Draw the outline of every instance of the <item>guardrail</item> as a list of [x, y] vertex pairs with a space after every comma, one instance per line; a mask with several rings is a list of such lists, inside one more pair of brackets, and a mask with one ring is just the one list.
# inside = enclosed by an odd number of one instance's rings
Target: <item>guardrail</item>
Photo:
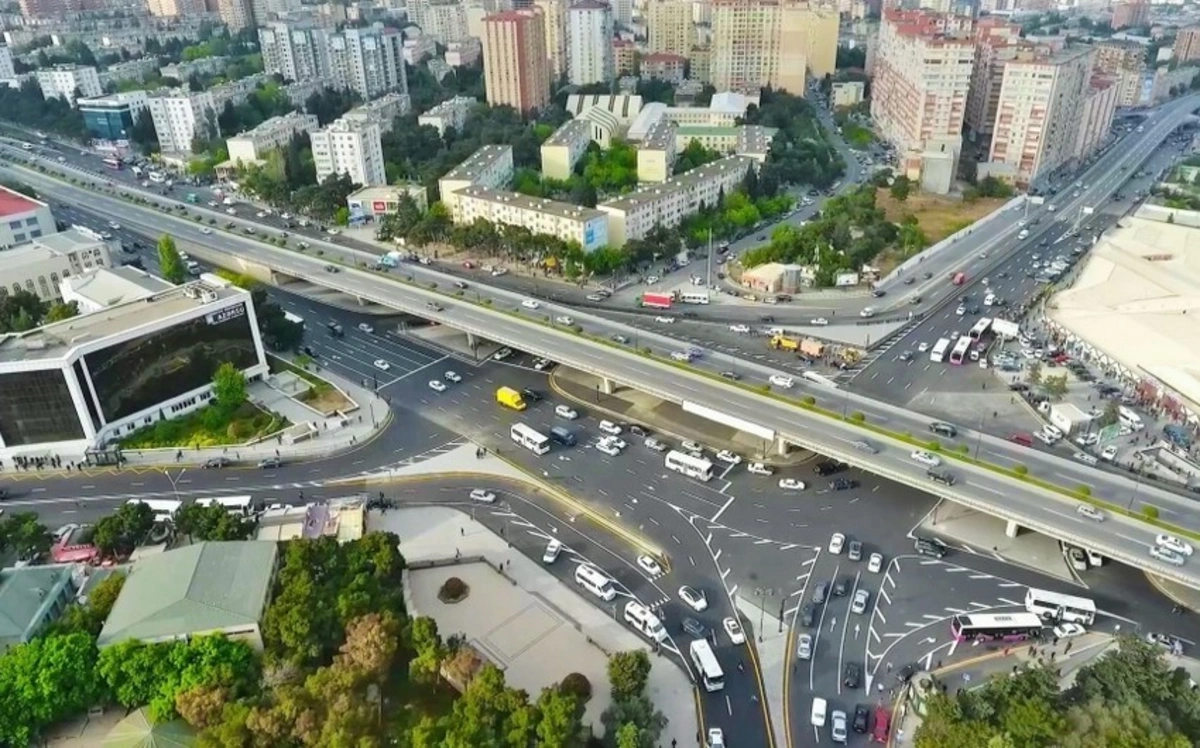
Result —
[[[537, 337], [511, 336], [485, 326], [454, 318], [444, 312], [433, 312], [425, 305], [430, 301], [442, 302], [449, 299], [461, 304], [506, 314], [530, 330], [544, 333], [548, 326], [561, 335], [571, 335], [593, 345], [607, 347], [616, 355], [652, 361], [656, 366], [681, 368], [697, 378], [705, 378], [726, 387], [736, 387], [746, 393], [776, 400], [819, 422], [836, 421], [851, 429], [884, 437], [898, 444], [923, 444], [908, 436], [907, 441], [894, 432], [837, 416], [817, 406], [815, 402], [800, 404], [792, 399], [724, 381], [716, 375], [653, 356], [647, 352], [633, 353], [626, 348], [579, 332], [558, 332], [558, 326], [524, 317], [516, 311], [495, 309], [490, 300], [475, 302], [460, 293], [440, 292], [436, 283], [424, 285], [355, 268], [352, 272], [388, 280], [417, 295], [415, 302], [396, 294], [384, 295], [352, 286], [342, 280], [345, 276], [323, 272], [310, 272], [259, 258], [249, 259], [280, 273], [306, 280], [385, 306], [428, 318], [498, 343], [554, 359], [595, 376], [620, 382], [669, 402], [683, 402], [678, 394], [641, 381], [633, 382], [586, 362], [565, 360], [560, 352], [539, 347]], [[926, 480], [867, 460], [860, 454], [819, 442], [803, 434], [779, 431], [779, 435], [789, 443], [831, 456], [893, 480], [1017, 523], [1055, 537], [1067, 538], [1135, 566], [1147, 566], [1147, 559], [1135, 557], [1117, 548], [1108, 547], [1018, 515], [1001, 505], [977, 499], [947, 487], [933, 486]], [[1097, 504], [1126, 516], [1194, 538], [1200, 537], [1192, 531], [1138, 516], [1047, 482], [1013, 476], [1009, 470], [978, 460], [965, 461], [962, 455], [943, 453], [975, 471], [986, 470], [1009, 480], [1022, 489], [1035, 488], [1054, 500], [1063, 498]], [[1177, 570], [1153, 567], [1156, 574], [1190, 586], [1195, 582]], [[294, 253], [290, 259], [317, 264], [331, 261]], [[217, 249], [213, 251], [237, 257], [233, 251]], [[506, 292], [505, 296], [521, 296]]]

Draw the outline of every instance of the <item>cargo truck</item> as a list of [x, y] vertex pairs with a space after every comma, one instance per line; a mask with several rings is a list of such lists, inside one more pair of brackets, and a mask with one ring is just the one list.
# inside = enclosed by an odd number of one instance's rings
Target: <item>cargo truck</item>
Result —
[[796, 351], [800, 349], [801, 343], [799, 339], [781, 335], [775, 335], [770, 338], [769, 345], [772, 349], [790, 351]]
[[641, 306], [646, 307], [662, 309], [670, 309], [675, 299], [674, 293], [649, 292], [645, 292], [641, 300]]
[[1068, 437], [1082, 429], [1086, 430], [1088, 422], [1092, 420], [1091, 416], [1074, 405], [1067, 403], [1061, 403], [1050, 406], [1049, 421]]
[[517, 411], [522, 411], [526, 409], [527, 405], [520, 391], [507, 387], [500, 387], [496, 392], [496, 400], [499, 404]]

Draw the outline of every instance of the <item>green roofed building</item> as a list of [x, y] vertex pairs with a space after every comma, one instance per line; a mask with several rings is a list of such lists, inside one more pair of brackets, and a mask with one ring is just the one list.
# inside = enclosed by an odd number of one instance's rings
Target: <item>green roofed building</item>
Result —
[[98, 646], [105, 647], [130, 639], [151, 643], [169, 641], [216, 633], [244, 641], [262, 650], [261, 621], [269, 599], [278, 557], [277, 545], [273, 542], [246, 541], [242, 542], [206, 542], [173, 550], [136, 561], [98, 639]]
[[0, 570], [0, 652], [17, 645], [27, 642], [56, 620], [75, 597], [82, 574], [76, 576], [77, 567], [73, 564], [44, 565]]

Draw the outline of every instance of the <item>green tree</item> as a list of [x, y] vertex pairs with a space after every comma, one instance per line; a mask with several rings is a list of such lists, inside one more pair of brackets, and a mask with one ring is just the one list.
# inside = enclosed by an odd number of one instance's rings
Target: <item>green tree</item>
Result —
[[537, 704], [537, 709], [540, 716], [536, 729], [537, 745], [543, 748], [569, 748], [580, 743], [580, 734], [581, 728], [580, 719], [582, 710], [578, 698], [573, 694], [566, 693], [557, 688], [548, 688], [543, 690]]
[[189, 536], [194, 542], [211, 541], [231, 541], [251, 539], [257, 526], [253, 519], [237, 515], [226, 510], [226, 508], [218, 504], [206, 506], [193, 502], [183, 507], [176, 515], [175, 524], [177, 533]]
[[213, 377], [213, 397], [215, 406], [230, 414], [237, 410], [247, 399], [247, 386], [244, 373], [231, 362], [224, 362], [218, 368]]
[[613, 699], [619, 701], [634, 698], [643, 695], [651, 667], [651, 663], [645, 650], [641, 649], [615, 653], [609, 658], [607, 668], [612, 689]]
[[655, 748], [658, 744], [659, 738], [667, 722], [666, 717], [658, 711], [646, 696], [640, 695], [635, 697], [621, 700], [616, 700], [601, 714], [601, 721], [605, 728], [606, 745], [613, 746], [617, 736], [626, 724], [636, 725], [640, 748]]
[[12, 332], [22, 332], [30, 330], [38, 326], [45, 315], [48, 307], [35, 293], [25, 290], [9, 293], [0, 299], [0, 334]]
[[1099, 422], [1101, 426], [1109, 426], [1115, 424], [1119, 421], [1120, 409], [1120, 404], [1118, 400], [1108, 399], [1105, 403]]
[[34, 745], [38, 734], [47, 726], [83, 711], [101, 697], [103, 689], [96, 675], [97, 652], [94, 638], [85, 633], [78, 632], [62, 635], [48, 635], [8, 649], [0, 658], [0, 743], [16, 746]]
[[413, 682], [431, 684], [437, 679], [440, 666], [447, 654], [446, 650], [439, 635], [436, 622], [431, 617], [421, 616], [411, 620], [408, 639], [414, 655], [409, 664], [409, 672]]
[[174, 239], [169, 235], [165, 234], [159, 238], [157, 247], [160, 266], [164, 279], [175, 284], [181, 284], [186, 280], [187, 271], [183, 261], [178, 252]]
[[0, 552], [11, 552], [19, 559], [31, 560], [43, 557], [49, 550], [53, 539], [47, 528], [40, 523], [37, 512], [18, 512], [0, 519]]
[[615, 748], [640, 748], [643, 744], [639, 729], [637, 725], [632, 723], [624, 723], [620, 727], [617, 733], [615, 741]]
[[1052, 399], [1060, 399], [1066, 395], [1069, 389], [1066, 374], [1055, 376], [1044, 376], [1041, 386], [1043, 391]]
[[96, 524], [93, 535], [93, 542], [102, 555], [109, 558], [121, 558], [129, 555], [149, 532], [154, 523], [154, 512], [149, 506], [141, 502], [120, 505], [115, 513], [102, 518]]
[[1031, 387], [1038, 387], [1042, 382], [1042, 367], [1041, 362], [1033, 361], [1027, 370], [1027, 380]]
[[112, 573], [94, 586], [88, 594], [85, 604], [74, 604], [67, 608], [59, 619], [52, 624], [50, 631], [57, 634], [65, 634], [79, 632], [95, 637], [99, 635], [126, 580], [125, 573]]
[[902, 175], [895, 178], [891, 185], [889, 192], [894, 199], [903, 203], [910, 196], [912, 185], [908, 177]]
[[47, 324], [72, 318], [80, 314], [77, 300], [64, 303], [58, 302], [52, 305], [47, 312], [44, 321]]

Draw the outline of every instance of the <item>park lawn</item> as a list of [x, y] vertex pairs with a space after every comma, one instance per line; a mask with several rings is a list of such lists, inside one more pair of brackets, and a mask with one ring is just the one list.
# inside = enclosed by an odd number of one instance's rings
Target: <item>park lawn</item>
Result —
[[878, 188], [876, 196], [876, 205], [885, 211], [888, 220], [898, 223], [907, 215], [915, 216], [921, 229], [929, 239], [931, 245], [986, 216], [1008, 202], [1012, 198], [983, 198], [971, 203], [958, 199], [918, 193], [915, 189], [905, 202], [895, 200], [887, 188]]
[[177, 418], [163, 420], [135, 432], [121, 441], [121, 449], [191, 448], [238, 445], [280, 430], [290, 425], [286, 418], [262, 409], [249, 402], [244, 402], [229, 418], [220, 418], [212, 416], [212, 405]]
[[875, 140], [874, 133], [868, 128], [853, 123], [849, 123], [843, 127], [843, 137], [853, 148], [862, 149], [868, 148]]

